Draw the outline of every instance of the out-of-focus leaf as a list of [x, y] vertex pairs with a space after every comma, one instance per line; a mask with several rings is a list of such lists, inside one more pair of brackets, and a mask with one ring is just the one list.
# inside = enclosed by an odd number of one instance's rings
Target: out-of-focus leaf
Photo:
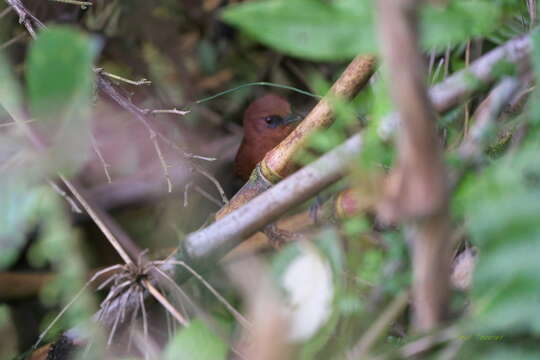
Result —
[[450, 1], [447, 7], [426, 6], [422, 13], [422, 21], [423, 45], [428, 49], [436, 48], [441, 49], [449, 45], [454, 45], [464, 41], [471, 37], [476, 37], [488, 34], [497, 28], [498, 21], [501, 16], [501, 8], [496, 2], [479, 0], [465, 1], [461, 0], [459, 1]]
[[36, 224], [37, 206], [39, 199], [39, 192], [32, 189], [25, 183], [21, 177], [8, 174], [2, 174], [0, 181], [0, 269], [3, 269], [11, 265], [17, 258], [21, 249], [24, 244], [29, 229]]
[[[378, 50], [375, 23], [375, 12], [372, 0], [360, 1], [338, 1], [328, 2], [320, 0], [270, 0], [249, 2], [228, 8], [222, 15], [225, 21], [241, 29], [262, 43], [294, 56], [316, 60], [340, 60], [349, 59], [360, 53], [374, 53]], [[422, 14], [422, 43], [428, 48], [443, 47], [465, 41], [469, 38], [488, 34], [497, 28], [501, 14], [500, 6], [494, 2], [482, 0], [454, 0], [444, 7], [426, 6]]]
[[340, 7], [333, 2], [328, 2], [308, 0], [277, 0], [273, 1], [263, 1], [249, 2], [229, 8], [222, 14], [225, 21], [240, 28], [261, 42], [288, 54], [300, 57], [321, 60], [341, 60], [351, 58], [360, 53], [372, 52], [375, 47], [374, 39], [375, 35], [374, 31], [371, 1], [362, 2], [362, 6], [354, 6]]
[[92, 99], [93, 79], [92, 63], [97, 52], [97, 44], [85, 35], [66, 27], [52, 27], [41, 32], [30, 48], [27, 66], [28, 70], [27, 77], [30, 106], [32, 117], [39, 120], [40, 129], [46, 136], [47, 140], [51, 146], [51, 159], [56, 167], [60, 167], [64, 171], [73, 171], [85, 161], [90, 147], [90, 107]]
[[[0, 136], [0, 269], [8, 267], [16, 260], [23, 245], [29, 228], [35, 224], [35, 219], [38, 195], [30, 186], [38, 179], [40, 171], [37, 166], [29, 166], [24, 151], [25, 144], [13, 133]], [[21, 90], [4, 58], [0, 56], [0, 104], [11, 118], [9, 121], [24, 121]]]
[[540, 314], [537, 310], [540, 291], [540, 284], [537, 280], [540, 269], [538, 258], [540, 251], [540, 223], [537, 218], [540, 211], [540, 169], [537, 161], [538, 145], [530, 145], [516, 155], [502, 158], [480, 176], [469, 181], [464, 187], [461, 200], [468, 229], [475, 244], [479, 249], [479, 256], [475, 271], [472, 294], [473, 321], [476, 332], [485, 331], [493, 334], [502, 335], [515, 331], [522, 332], [532, 331], [536, 333], [540, 332]]
[[22, 92], [18, 83], [15, 79], [11, 71], [11, 70], [3, 56], [0, 56], [0, 104], [12, 118], [12, 121], [23, 120], [22, 105]]
[[164, 353], [164, 360], [188, 359], [193, 360], [218, 360], [227, 358], [227, 345], [200, 320], [193, 320], [189, 326], [178, 332], [168, 346]]

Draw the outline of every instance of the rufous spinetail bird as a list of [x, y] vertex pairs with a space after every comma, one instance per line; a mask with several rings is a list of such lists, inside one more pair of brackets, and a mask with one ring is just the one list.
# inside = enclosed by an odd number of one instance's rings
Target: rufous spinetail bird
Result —
[[244, 137], [236, 156], [234, 164], [234, 173], [243, 180], [247, 181], [256, 165], [261, 161], [268, 152], [278, 144], [293, 131], [302, 116], [293, 113], [289, 102], [280, 96], [273, 94], [267, 94], [253, 101], [246, 109], [243, 116]]

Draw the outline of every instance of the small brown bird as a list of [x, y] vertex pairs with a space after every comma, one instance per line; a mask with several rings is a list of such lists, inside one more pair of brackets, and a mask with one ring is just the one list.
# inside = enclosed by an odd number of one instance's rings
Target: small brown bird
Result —
[[251, 173], [257, 164], [264, 158], [265, 154], [281, 142], [285, 137], [289, 135], [296, 126], [298, 121], [302, 119], [301, 115], [293, 114], [289, 102], [276, 94], [268, 94], [253, 101], [245, 111], [243, 117], [244, 137], [235, 159], [234, 166], [234, 174], [246, 182], [249, 178]]

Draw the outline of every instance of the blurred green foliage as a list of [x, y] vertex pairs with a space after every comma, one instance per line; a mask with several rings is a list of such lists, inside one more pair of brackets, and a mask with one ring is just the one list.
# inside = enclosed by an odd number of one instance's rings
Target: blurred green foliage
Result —
[[[223, 14], [223, 20], [238, 27], [259, 41], [289, 55], [315, 60], [340, 60], [349, 59], [361, 53], [374, 53], [378, 52], [377, 37], [374, 18], [376, 13], [375, 2], [371, 0], [361, 1], [355, 0], [333, 1], [311, 0], [269, 0], [249, 2], [226, 9]], [[467, 40], [472, 37], [486, 36], [496, 29], [503, 15], [503, 7], [495, 2], [483, 0], [451, 0], [444, 6], [426, 6], [422, 14], [422, 42], [426, 49], [441, 49]]]
[[[36, 233], [36, 241], [32, 243], [27, 261], [38, 268], [50, 264], [58, 275], [56, 279], [48, 285], [42, 295], [45, 304], [67, 304], [84, 285], [87, 271], [78, 240], [78, 234], [73, 228], [63, 200], [44, 180], [55, 175], [57, 171], [73, 171], [83, 165], [90, 142], [89, 122], [93, 91], [93, 77], [92, 66], [97, 50], [96, 45], [90, 38], [75, 30], [59, 27], [52, 27], [40, 32], [30, 51], [27, 67], [28, 99], [36, 128], [46, 131], [53, 151], [36, 151], [27, 139], [31, 134], [26, 131], [25, 124], [28, 120], [23, 109], [24, 98], [19, 84], [3, 57], [0, 63], [0, 104], [16, 125], [12, 128], [20, 130], [3, 134], [0, 149], [3, 162], [0, 172], [0, 268], [6, 268], [20, 257], [19, 251], [26, 242], [30, 233]], [[97, 309], [90, 294], [85, 293], [68, 310], [57, 330], [81, 324], [81, 330], [92, 330], [82, 324]], [[43, 329], [50, 324], [50, 317], [43, 324]]]
[[201, 320], [193, 320], [189, 326], [179, 331], [169, 343], [164, 353], [163, 360], [175, 360], [180, 358], [194, 360], [218, 360], [227, 358], [228, 348], [227, 344]]

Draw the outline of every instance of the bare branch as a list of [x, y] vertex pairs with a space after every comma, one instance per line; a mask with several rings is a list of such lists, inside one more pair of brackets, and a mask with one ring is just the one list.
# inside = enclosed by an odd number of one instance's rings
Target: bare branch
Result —
[[102, 68], [95, 68], [94, 71], [99, 74], [118, 81], [132, 85], [138, 86], [145, 85], [151, 85], [152, 83], [150, 80], [143, 78], [139, 80], [133, 80], [114, 74], [107, 72]]
[[411, 222], [407, 230], [412, 246], [414, 320], [416, 328], [422, 330], [430, 330], [439, 325], [446, 315], [449, 287], [450, 252], [447, 183], [446, 173], [442, 157], [442, 150], [437, 137], [435, 111], [429, 99], [424, 83], [426, 72], [422, 55], [419, 50], [417, 29], [420, 0], [378, 0], [379, 26], [384, 58], [387, 64], [391, 81], [390, 91], [398, 109], [402, 120], [398, 145], [399, 153], [397, 163], [385, 186], [386, 198], [379, 207], [379, 216], [387, 220], [404, 219]]
[[505, 107], [521, 88], [521, 84], [519, 80], [515, 78], [505, 78], [491, 91], [489, 95], [479, 106], [474, 116], [475, 121], [469, 132], [460, 146], [459, 151], [460, 157], [467, 162], [475, 161], [482, 153], [484, 143], [487, 135], [495, 124], [495, 122]]
[[240, 208], [230, 213], [206, 228], [190, 234], [182, 244], [184, 251], [178, 253], [180, 257], [185, 257], [188, 264], [214, 260], [221, 257], [237, 245], [243, 240], [274, 220], [286, 210], [299, 203], [306, 200], [327, 186], [338, 180], [347, 169], [351, 161], [358, 155], [362, 147], [361, 135], [357, 134], [343, 144], [323, 156], [313, 163], [303, 168], [269, 189]]

